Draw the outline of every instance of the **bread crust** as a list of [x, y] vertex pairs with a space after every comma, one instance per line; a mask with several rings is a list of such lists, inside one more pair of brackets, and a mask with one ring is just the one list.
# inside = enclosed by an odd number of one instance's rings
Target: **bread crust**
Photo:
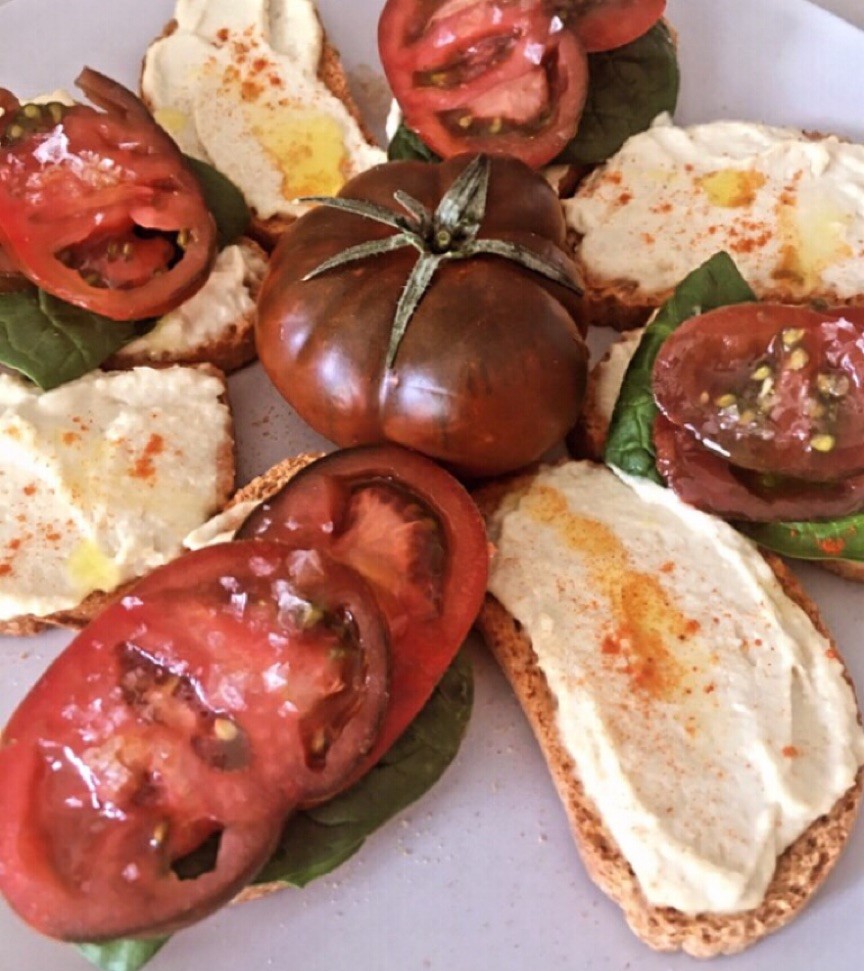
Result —
[[[850, 834], [860, 806], [864, 769], [859, 770], [855, 783], [835, 804], [830, 812], [816, 820], [782, 855], [762, 903], [757, 908], [740, 913], [687, 915], [673, 908], [652, 906], [646, 899], [631, 868], [617, 846], [592, 801], [586, 796], [572, 759], [562, 743], [556, 724], [557, 705], [529, 639], [516, 620], [493, 596], [488, 594], [477, 625], [517, 696], [543, 752], [582, 859], [592, 880], [623, 909], [627, 922], [637, 936], [656, 951], [682, 951], [699, 958], [739, 952], [790, 921], [814, 895], [838, 859]], [[817, 609], [786, 565], [775, 555], [763, 554], [790, 598], [803, 608], [820, 632], [831, 640]], [[518, 486], [519, 479], [509, 483], [497, 483], [481, 491], [476, 497], [484, 515], [490, 516], [510, 489]]]
[[[94, 591], [75, 607], [42, 616], [29, 614], [0, 622], [0, 636], [30, 636], [52, 628], [62, 628], [81, 629], [100, 612], [112, 603], [124, 596], [139, 578], [135, 578], [110, 591]], [[235, 486], [235, 465], [233, 423], [229, 422], [228, 431], [219, 447], [216, 462], [216, 511], [227, 503]], [[227, 385], [224, 372], [208, 363], [194, 365], [203, 372], [218, 378], [224, 387], [219, 402], [229, 405]]]

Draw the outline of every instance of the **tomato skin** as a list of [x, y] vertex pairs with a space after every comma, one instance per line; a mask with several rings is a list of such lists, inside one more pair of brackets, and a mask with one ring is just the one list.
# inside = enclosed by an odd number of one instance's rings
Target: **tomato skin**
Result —
[[[120, 321], [162, 315], [196, 292], [207, 279], [216, 253], [216, 228], [197, 181], [171, 139], [157, 126], [141, 102], [129, 90], [87, 68], [76, 81], [101, 112], [83, 104], [63, 109], [60, 121], [16, 135], [16, 125], [6, 120], [0, 152], [0, 244], [20, 271], [45, 291], [76, 305]], [[138, 230], [163, 236], [158, 253], [153, 238], [138, 237]], [[90, 276], [98, 269], [98, 280], [91, 282]]]
[[645, 34], [663, 15], [667, 0], [577, 0], [573, 14], [572, 26], [588, 53], [611, 50], [629, 43]]
[[[422, 455], [391, 445], [352, 448], [332, 453], [302, 469], [282, 490], [255, 509], [238, 531], [238, 538], [259, 537], [295, 545], [314, 546], [364, 574], [391, 624], [391, 700], [375, 744], [353, 778], [357, 778], [374, 765], [418, 714], [456, 654], [482, 605], [488, 577], [488, 547], [483, 519], [470, 496], [452, 476]], [[394, 604], [390, 595], [399, 583], [375, 567], [392, 555], [394, 572], [412, 573], [399, 542], [400, 527], [385, 521], [380, 532], [374, 522], [353, 528], [351, 498], [370, 486], [383, 486], [417, 504], [417, 518], [436, 525], [420, 542], [441, 544], [443, 557], [431, 567], [437, 576], [435, 595], [414, 598], [416, 579], [401, 590], [403, 602]], [[402, 621], [395, 630], [394, 615]]]
[[508, 153], [537, 168], [557, 156], [575, 133], [587, 94], [588, 66], [584, 48], [575, 33], [565, 28], [560, 18], [537, 0], [476, 0], [472, 3], [448, 0], [423, 6], [415, 0], [387, 0], [378, 23], [379, 50], [384, 70], [407, 124], [437, 153], [446, 159], [462, 152]]
[[[204, 916], [232, 898], [268, 859], [290, 810], [338, 790], [373, 741], [387, 698], [387, 631], [364, 581], [316, 551], [292, 550], [280, 543], [249, 541], [207, 547], [151, 574], [85, 629], [47, 671], [10, 719], [0, 750], [0, 889], [14, 908], [39, 931], [68, 941], [165, 934]], [[222, 833], [215, 866], [193, 879], [179, 879], [171, 867], [213, 833]]]
[[664, 343], [654, 364], [653, 387], [658, 407], [673, 424], [686, 429], [708, 447], [739, 467], [824, 483], [864, 471], [864, 330], [860, 312], [845, 310], [822, 311], [774, 304], [745, 303], [712, 311], [683, 323]]
[[[493, 475], [524, 467], [560, 441], [578, 417], [584, 392], [588, 352], [577, 326], [578, 298], [564, 288], [497, 256], [442, 263], [410, 322], [391, 370], [385, 365], [392, 323], [398, 299], [417, 258], [414, 249], [400, 250], [335, 269], [304, 282], [304, 275], [346, 247], [391, 235], [389, 226], [320, 206], [290, 226], [274, 252], [260, 298], [256, 338], [260, 360], [274, 385], [309, 425], [340, 446], [389, 441], [415, 449], [468, 476]], [[478, 236], [515, 241], [573, 274], [575, 270], [565, 249], [566, 230], [559, 202], [545, 180], [514, 159], [493, 156], [485, 220]], [[356, 177], [341, 190], [340, 196], [368, 200], [399, 212], [392, 194], [400, 188], [433, 210], [468, 160], [464, 156], [434, 166], [415, 162], [391, 162]]]

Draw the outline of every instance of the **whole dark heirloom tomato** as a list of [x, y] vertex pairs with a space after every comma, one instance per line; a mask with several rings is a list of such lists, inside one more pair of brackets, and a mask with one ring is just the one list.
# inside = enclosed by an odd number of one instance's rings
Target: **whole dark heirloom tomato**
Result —
[[579, 291], [575, 268], [565, 250], [565, 224], [558, 199], [543, 178], [519, 161], [507, 157], [461, 156], [439, 165], [398, 161], [374, 168], [347, 183], [339, 195], [301, 218], [285, 233], [272, 258], [259, 303], [257, 342], [261, 363], [281, 394], [314, 429], [341, 446], [389, 441], [413, 447], [466, 475], [494, 475], [524, 467], [559, 442], [579, 416], [589, 353], [575, 319]]

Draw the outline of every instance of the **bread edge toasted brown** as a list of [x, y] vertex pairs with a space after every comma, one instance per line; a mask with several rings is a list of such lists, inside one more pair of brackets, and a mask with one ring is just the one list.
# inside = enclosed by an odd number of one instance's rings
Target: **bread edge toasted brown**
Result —
[[[836, 802], [830, 813], [819, 818], [783, 852], [763, 901], [756, 909], [734, 914], [687, 915], [672, 908], [653, 907], [645, 898], [631, 867], [621, 853], [592, 801], [586, 796], [571, 758], [556, 729], [556, 702], [528, 638], [514, 617], [492, 596], [488, 594], [477, 625], [520, 702], [539, 743], [567, 815], [579, 853], [593, 882], [621, 907], [631, 929], [646, 944], [657, 951], [683, 951], [698, 958], [737, 953], [787, 923], [808, 903], [830, 872], [848, 841], [861, 801], [864, 770], [859, 771], [854, 785]], [[817, 609], [783, 561], [770, 554], [763, 554], [789, 597], [805, 611], [819, 631], [834, 644]], [[487, 519], [518, 480], [491, 484], [474, 496]]]
[[[100, 612], [127, 592], [139, 578], [135, 578], [110, 591], [96, 591], [90, 594], [75, 607], [42, 616], [28, 614], [0, 622], [0, 636], [31, 636], [51, 628], [81, 629]], [[219, 401], [228, 407], [229, 413], [228, 433], [220, 446], [216, 462], [216, 487], [217, 501], [214, 508], [214, 514], [231, 502], [236, 473], [234, 451], [233, 418], [231, 414], [226, 377], [222, 370], [207, 362], [190, 366], [220, 379], [223, 388]]]

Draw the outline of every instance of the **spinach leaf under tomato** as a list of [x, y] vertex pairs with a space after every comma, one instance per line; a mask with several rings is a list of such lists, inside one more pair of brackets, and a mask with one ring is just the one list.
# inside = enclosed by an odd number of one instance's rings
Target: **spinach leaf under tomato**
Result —
[[[648, 325], [628, 368], [611, 419], [603, 460], [628, 473], [665, 484], [656, 467], [656, 453], [653, 442], [653, 424], [659, 412], [653, 396], [652, 375], [654, 362], [665, 339], [690, 317], [728, 305], [753, 301], [757, 298], [727, 253], [718, 253], [686, 277]], [[864, 512], [832, 520], [758, 522], [734, 522], [735, 527], [763, 546], [786, 556], [811, 560], [836, 558], [864, 560]]]
[[129, 341], [147, 332], [153, 321], [116, 321], [68, 303], [33, 287], [29, 290], [0, 294], [0, 363], [24, 374], [44, 390], [49, 390], [95, 369], [108, 357]]
[[[7, 292], [0, 292], [0, 364], [23, 374], [45, 391], [90, 373], [128, 342], [145, 334], [154, 326], [156, 320], [118, 321], [76, 306], [29, 285]], [[198, 178], [206, 202], [216, 221], [219, 249], [229, 245], [245, 233], [250, 220], [250, 213], [241, 193], [232, 182], [207, 163], [187, 157], [187, 162]]]
[[[270, 861], [256, 878], [255, 883], [278, 883], [299, 888], [335, 869], [358, 851], [371, 833], [424, 794], [440, 777], [456, 755], [467, 728], [473, 702], [473, 673], [467, 650], [463, 648], [418, 716], [380, 761], [362, 778], [349, 789], [323, 804], [295, 814], [287, 824], [281, 841]], [[105, 943], [77, 945], [82, 954], [103, 971], [137, 971], [168, 941], [167, 937], [148, 940], [119, 940]]]
[[589, 82], [587, 99], [576, 135], [554, 161], [560, 163], [594, 165], [605, 161], [617, 152], [629, 137], [647, 129], [657, 116], [665, 112], [673, 113], [677, 104], [680, 82], [680, 75], [674, 42], [668, 27], [661, 20], [644, 35], [631, 43], [609, 51], [589, 54]]
[[[627, 45], [609, 51], [588, 54], [589, 78], [588, 95], [577, 133], [553, 163], [588, 165], [599, 164], [615, 154], [629, 137], [648, 128], [659, 114], [674, 112], [679, 94], [680, 77], [674, 41], [668, 27], [661, 21], [641, 37]], [[388, 159], [439, 162], [441, 158], [425, 144], [417, 133], [401, 122], [388, 146]]]

